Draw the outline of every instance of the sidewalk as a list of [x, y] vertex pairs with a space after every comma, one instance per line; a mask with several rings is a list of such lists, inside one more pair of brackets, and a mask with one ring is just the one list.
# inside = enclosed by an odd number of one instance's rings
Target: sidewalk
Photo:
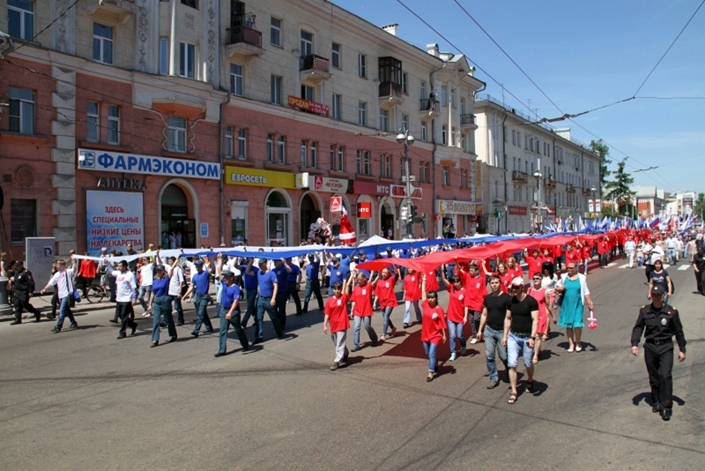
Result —
[[[95, 311], [112, 307], [115, 304], [107, 301], [96, 303], [90, 303], [86, 300], [82, 298], [81, 302], [76, 304], [72, 311], [74, 314]], [[37, 295], [31, 297], [30, 304], [40, 311], [42, 315], [42, 319], [46, 319], [45, 316], [51, 313], [51, 301], [52, 295], [48, 294], [41, 296], [37, 294]], [[10, 313], [6, 315], [0, 315], [0, 322], [9, 322], [14, 320], [14, 315]], [[22, 317], [23, 322], [26, 321], [34, 321], [34, 315], [28, 312], [23, 312]], [[58, 315], [58, 308], [57, 310], [57, 317]]]

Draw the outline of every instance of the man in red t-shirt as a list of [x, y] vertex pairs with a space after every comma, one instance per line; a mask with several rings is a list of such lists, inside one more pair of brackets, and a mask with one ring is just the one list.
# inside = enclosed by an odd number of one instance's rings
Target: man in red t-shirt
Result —
[[375, 279], [373, 283], [375, 299], [372, 305], [376, 305], [378, 300], [383, 311], [383, 330], [380, 340], [384, 341], [387, 337], [387, 331], [391, 326], [391, 337], [395, 336], [397, 330], [390, 318], [393, 308], [397, 306], [397, 301], [395, 291], [396, 280], [391, 274], [389, 268], [384, 268], [381, 273], [381, 276]]
[[324, 317], [323, 332], [327, 334], [330, 326], [330, 331], [331, 337], [335, 346], [335, 359], [333, 364], [330, 369], [334, 371], [340, 367], [346, 365], [349, 352], [346, 345], [346, 340], [347, 330], [350, 326], [347, 311], [348, 295], [343, 293], [344, 289], [343, 283], [335, 282], [332, 287], [334, 295], [328, 298], [324, 307]]
[[[95, 260], [86, 259], [82, 259], [79, 266], [79, 272], [81, 287], [83, 292], [84, 298], [88, 298], [87, 291], [87, 286], [90, 286], [97, 272], [97, 266]], [[86, 251], [83, 255], [89, 255]]]
[[418, 273], [413, 269], [409, 268], [407, 274], [403, 280], [403, 298], [405, 302], [404, 328], [410, 327], [411, 313], [411, 308], [413, 305], [416, 316], [417, 322], [421, 323], [421, 311], [419, 305], [419, 301], [421, 298], [421, 281]]
[[524, 249], [524, 258], [528, 265], [529, 278], [533, 278], [533, 275], [537, 273], [541, 273], [542, 266], [544, 259], [540, 254], [538, 249], [534, 248], [530, 256], [528, 249]]
[[353, 315], [354, 323], [354, 345], [351, 352], [360, 351], [360, 331], [361, 323], [363, 324], [373, 346], [377, 346], [378, 337], [375, 330], [371, 327], [371, 318], [373, 314], [372, 301], [372, 285], [368, 283], [367, 277], [365, 271], [360, 271], [359, 273], [355, 270], [351, 275], [348, 285], [348, 290], [354, 283], [354, 277], [357, 272], [357, 284], [352, 288], [351, 305], [351, 311]]
[[518, 265], [517, 260], [514, 255], [510, 255], [507, 260], [506, 266], [507, 268], [507, 272], [513, 277], [512, 279], [519, 277], [523, 277], [523, 270], [519, 264]]
[[479, 276], [478, 265], [472, 264], [468, 267], [468, 272], [461, 272], [464, 288], [465, 286], [466, 296], [464, 300], [464, 306], [468, 308], [467, 316], [471, 326], [472, 331], [470, 343], [474, 345], [478, 341], [476, 337], [479, 328], [479, 324], [483, 305], [484, 297], [487, 293], [487, 291], [484, 277]]
[[423, 317], [421, 339], [429, 361], [428, 375], [426, 381], [429, 382], [433, 380], [437, 373], [437, 360], [436, 355], [439, 343], [446, 343], [446, 324], [443, 309], [437, 303], [437, 295], [436, 291], [427, 291], [426, 280], [426, 275], [422, 283]]

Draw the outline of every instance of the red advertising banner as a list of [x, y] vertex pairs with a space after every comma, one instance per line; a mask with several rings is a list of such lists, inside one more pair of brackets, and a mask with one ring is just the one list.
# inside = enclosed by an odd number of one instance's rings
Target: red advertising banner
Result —
[[362, 194], [372, 196], [388, 196], [390, 188], [389, 185], [374, 183], [376, 182], [370, 182], [358, 180], [353, 181], [353, 193], [358, 194]]
[[372, 203], [370, 202], [361, 202], [357, 204], [357, 217], [363, 219], [367, 219], [371, 218], [371, 211]]
[[297, 97], [293, 96], [288, 96], [288, 105], [293, 108], [312, 113], [318, 114], [324, 116], [329, 116], [329, 107], [323, 104], [314, 102]]
[[[402, 185], [390, 185], [390, 196], [395, 197], [402, 198], [406, 197], [406, 186]], [[412, 187], [412, 192], [411, 199], [423, 199], [422, 189], [421, 187]]]
[[341, 212], [342, 210], [342, 198], [338, 196], [339, 197], [331, 197], [330, 200], [330, 211], [333, 212]]
[[508, 206], [508, 211], [510, 215], [527, 215], [528, 211], [526, 207], [522, 206]]

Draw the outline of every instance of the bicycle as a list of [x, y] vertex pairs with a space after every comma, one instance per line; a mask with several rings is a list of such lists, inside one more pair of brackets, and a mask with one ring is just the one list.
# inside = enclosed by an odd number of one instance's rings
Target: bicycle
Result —
[[108, 288], [100, 284], [101, 279], [101, 275], [99, 275], [91, 281], [91, 285], [86, 287], [86, 295], [85, 299], [90, 303], [100, 303], [105, 298], [110, 298], [110, 292]]

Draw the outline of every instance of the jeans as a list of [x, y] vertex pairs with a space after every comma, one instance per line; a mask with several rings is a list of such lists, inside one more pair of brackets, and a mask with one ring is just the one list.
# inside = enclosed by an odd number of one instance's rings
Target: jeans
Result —
[[583, 259], [583, 273], [585, 274], [589, 273], [588, 272], [589, 259], [585, 259], [584, 261]]
[[207, 294], [199, 295], [197, 294], [194, 299], [194, 304], [196, 308], [197, 314], [197, 320], [193, 332], [197, 333], [200, 332], [201, 326], [205, 324], [205, 332], [212, 332], [213, 330], [212, 324], [207, 312], [207, 308], [209, 301], [210, 296]]
[[278, 293], [275, 300], [276, 304], [276, 313], [283, 331], [286, 326], [286, 303], [288, 296], [288, 292], [284, 291], [283, 293]]
[[670, 259], [670, 263], [673, 265], [675, 265], [677, 261], [676, 260], [676, 249], [674, 248], [669, 248], [668, 250], [668, 254]]
[[176, 311], [177, 315], [177, 319], [179, 324], [183, 324], [184, 322], [184, 314], [182, 305], [181, 300], [181, 298], [177, 296], [171, 296], [173, 300], [172, 307], [173, 310]]
[[489, 375], [490, 381], [498, 381], [498, 373], [495, 355], [495, 352], [497, 352], [501, 361], [507, 369], [507, 352], [505, 347], [500, 344], [503, 337], [503, 330], [496, 330], [488, 326], [485, 326], [484, 334], [485, 346], [486, 364]]
[[533, 368], [534, 349], [528, 346], [528, 342], [531, 338], [530, 336], [524, 337], [520, 337], [511, 332], [510, 332], [508, 337], [507, 346], [507, 363], [509, 368], [517, 368], [519, 355], [522, 353], [524, 365], [527, 369]]
[[377, 335], [374, 329], [371, 325], [371, 316], [359, 317], [361, 316], [354, 316], [354, 339], [353, 337], [354, 346], [357, 350], [360, 346], [360, 336], [361, 324], [364, 324], [364, 327], [373, 345], [377, 343], [378, 339]]
[[308, 312], [308, 306], [312, 293], [315, 295], [318, 302], [319, 310], [323, 310], [324, 307], [320, 287], [320, 281], [317, 279], [310, 279], [306, 281], [305, 295], [304, 298], [303, 312]]
[[390, 307], [384, 307], [383, 310], [383, 323], [382, 336], [386, 338], [388, 329], [390, 326], [393, 330], [395, 328], [390, 318], [393, 307], [389, 306]]
[[468, 319], [470, 323], [472, 330], [471, 334], [473, 338], [476, 336], [479, 329], [479, 325], [481, 316], [481, 311], [476, 311], [469, 309], [468, 312]]
[[249, 342], [243, 328], [242, 328], [239, 308], [234, 310], [230, 320], [226, 319], [227, 312], [230, 310], [230, 307], [222, 307], [220, 311], [219, 340], [219, 353], [227, 353], [227, 336], [229, 328], [232, 325], [244, 351], [249, 350]]
[[274, 307], [270, 306], [271, 297], [265, 297], [259, 296], [257, 303], [256, 330], [256, 339], [263, 339], [263, 324], [264, 312], [266, 311], [271, 321], [276, 334], [280, 339], [283, 335], [283, 331]]
[[607, 266], [608, 263], [607, 254], [600, 254], [599, 257], [599, 263], [601, 268]]
[[[138, 300], [143, 309], [143, 310], [147, 311], [148, 307], [148, 303], [147, 302], [150, 298], [151, 293], [152, 289], [152, 285], [148, 285], [144, 286], [140, 286], [139, 291]], [[146, 296], [146, 301], [145, 299]]]
[[456, 338], [458, 339], [462, 348], [466, 348], [466, 340], [464, 337], [464, 325], [462, 322], [458, 323], [448, 320], [447, 322], [449, 333], [449, 339], [450, 353], [452, 354], [456, 352]]
[[405, 301], [405, 313], [403, 321], [404, 324], [408, 324], [410, 322], [411, 314], [411, 306], [413, 305], [416, 316], [417, 322], [421, 322], [421, 311], [419, 305], [419, 299], [414, 301]]
[[433, 343], [424, 341], [423, 343], [426, 354], [429, 359], [429, 367], [428, 369], [429, 373], [434, 373], [437, 368], [437, 354], [438, 344]]
[[301, 315], [302, 311], [301, 305], [301, 301], [299, 296], [298, 283], [295, 281], [289, 281], [287, 284], [288, 294], [294, 301], [296, 309], [296, 315]]
[[69, 296], [73, 295], [71, 294], [68, 296], [60, 299], [60, 309], [59, 316], [57, 321], [56, 328], [60, 330], [62, 328], [63, 324], [65, 318], [68, 317], [72, 327], [77, 325], [74, 317], [69, 306], [70, 300]]
[[257, 305], [256, 304], [258, 294], [257, 292], [257, 288], [245, 288], [246, 311], [242, 319], [242, 325], [246, 327], [248, 322], [251, 316], [256, 322]]
[[160, 326], [162, 315], [167, 324], [169, 336], [172, 337], [176, 337], [177, 333], [175, 327], [172, 312], [172, 296], [159, 296], [154, 298], [153, 303], [153, 319], [152, 342], [158, 342], [160, 337]]

